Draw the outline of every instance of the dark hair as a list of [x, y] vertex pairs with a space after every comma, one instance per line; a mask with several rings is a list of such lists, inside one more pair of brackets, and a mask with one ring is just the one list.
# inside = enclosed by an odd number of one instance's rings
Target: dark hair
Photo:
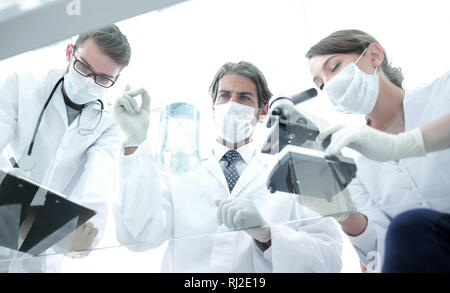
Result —
[[108, 56], [116, 62], [119, 66], [124, 67], [128, 66], [130, 61], [131, 53], [131, 49], [127, 39], [122, 33], [116, 25], [112, 25], [107, 27], [94, 31], [86, 33], [80, 34], [74, 46], [74, 50], [81, 47], [87, 39], [93, 39], [102, 52]]
[[[309, 49], [305, 56], [309, 58], [319, 55], [346, 53], [353, 53], [362, 54], [365, 49], [372, 43], [376, 43], [382, 47], [374, 37], [360, 30], [341, 30], [333, 33], [320, 41]], [[402, 82], [404, 78], [402, 73], [401, 68], [392, 67], [389, 61], [385, 50], [383, 47], [384, 58], [381, 65], [381, 68], [390, 81], [398, 87], [402, 88]]]
[[236, 74], [248, 78], [253, 81], [255, 85], [257, 90], [258, 100], [258, 107], [265, 106], [269, 101], [272, 96], [272, 94], [269, 89], [265, 78], [261, 71], [255, 66], [249, 62], [243, 61], [238, 63], [234, 63], [230, 62], [223, 65], [216, 74], [209, 88], [209, 92], [214, 104], [217, 98], [218, 88], [219, 82], [222, 77], [227, 74]]

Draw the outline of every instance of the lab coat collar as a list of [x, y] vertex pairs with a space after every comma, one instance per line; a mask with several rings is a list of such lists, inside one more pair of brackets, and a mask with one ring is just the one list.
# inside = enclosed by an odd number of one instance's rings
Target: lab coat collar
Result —
[[[255, 143], [256, 142], [252, 141], [242, 146], [235, 150], [241, 155], [241, 156], [247, 165], [249, 165], [249, 164], [252, 159], [254, 155], [256, 150]], [[230, 150], [228, 147], [223, 145], [219, 143], [215, 143], [214, 146], [213, 150], [214, 156], [217, 160], [219, 162], [227, 151]]]
[[244, 171], [240, 176], [233, 189], [230, 196], [233, 198], [238, 197], [239, 194], [255, 177], [260, 176], [264, 176], [267, 167], [266, 166], [259, 158], [257, 155], [253, 155], [252, 159], [244, 170]]
[[[256, 154], [256, 142], [252, 142], [242, 147], [237, 149], [246, 163], [248, 164], [244, 171], [239, 178], [237, 182], [230, 195], [230, 197], [237, 197], [242, 190], [257, 176], [263, 174], [261, 171], [266, 170], [266, 166], [259, 158]], [[228, 151], [228, 148], [218, 143], [216, 143], [213, 148], [213, 152], [210, 156], [205, 165], [205, 168], [215, 176], [225, 189], [228, 193], [229, 191], [228, 186], [222, 169], [219, 162], [225, 152]]]
[[216, 158], [212, 152], [210, 156], [208, 159], [205, 163], [205, 167], [222, 185], [224, 189], [228, 192], [228, 187], [225, 176], [221, 167], [218, 160]]

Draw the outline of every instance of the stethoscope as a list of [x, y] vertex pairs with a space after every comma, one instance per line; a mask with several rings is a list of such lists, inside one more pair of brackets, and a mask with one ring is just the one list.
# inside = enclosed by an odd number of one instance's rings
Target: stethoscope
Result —
[[[16, 162], [14, 158], [10, 158], [10, 161], [13, 166], [21, 168], [22, 170], [26, 172], [30, 171], [34, 169], [36, 164], [36, 160], [32, 157], [32, 153], [36, 137], [43, 117], [44, 113], [50, 102], [56, 90], [61, 83], [64, 79], [64, 77], [61, 77], [53, 88], [42, 109], [39, 116], [37, 123], [35, 127], [33, 136], [28, 149], [27, 155], [25, 155], [20, 159], [18, 163]], [[78, 122], [78, 130], [80, 135], [85, 136], [92, 134], [99, 124], [101, 120], [103, 114], [104, 106], [103, 102], [99, 99], [98, 100], [88, 103], [84, 105], [82, 111], [85, 109], [88, 104], [95, 103], [99, 103], [101, 111], [100, 114], [100, 118], [94, 128], [90, 129], [80, 129], [80, 121], [82, 113], [78, 114], [80, 115]]]

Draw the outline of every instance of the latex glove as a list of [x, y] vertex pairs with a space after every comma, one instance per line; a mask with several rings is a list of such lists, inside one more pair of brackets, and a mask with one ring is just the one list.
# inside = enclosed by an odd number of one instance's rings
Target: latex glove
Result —
[[332, 133], [331, 143], [325, 151], [325, 155], [335, 155], [340, 152], [342, 148], [349, 147], [359, 152], [367, 158], [377, 161], [399, 160], [403, 158], [418, 156], [422, 156], [426, 154], [421, 130], [417, 128], [413, 130], [395, 135], [380, 131], [366, 125], [358, 126], [354, 126], [334, 125], [319, 134], [317, 140], [322, 141]]
[[[146, 90], [142, 88], [138, 89], [131, 89], [127, 86], [122, 96], [118, 98], [114, 106], [113, 113], [114, 118], [119, 125], [126, 138], [125, 137], [124, 147], [139, 146], [146, 138], [149, 125], [150, 105], [150, 97]], [[142, 96], [142, 101], [140, 109], [135, 99], [138, 94]]]
[[246, 231], [251, 237], [263, 243], [267, 242], [270, 238], [270, 227], [259, 227], [267, 225], [266, 221], [263, 218], [254, 205], [250, 200], [230, 199], [222, 200], [218, 199], [214, 202], [218, 208], [217, 215], [217, 220], [219, 225], [223, 224], [228, 227], [234, 229], [241, 229], [253, 228]]
[[75, 230], [75, 234], [71, 245], [71, 251], [81, 251], [85, 250], [90, 249], [95, 238], [98, 234], [99, 230], [96, 228], [92, 222], [87, 222], [79, 227]]

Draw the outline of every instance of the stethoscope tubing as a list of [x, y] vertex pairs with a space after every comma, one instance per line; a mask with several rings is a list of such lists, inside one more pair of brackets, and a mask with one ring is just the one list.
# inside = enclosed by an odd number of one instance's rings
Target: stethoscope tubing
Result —
[[[33, 165], [25, 169], [33, 169], [35, 164], [35, 162], [31, 163], [32, 158], [31, 156], [33, 149], [36, 137], [41, 124], [44, 113], [50, 102], [56, 90], [61, 83], [64, 79], [64, 77], [61, 77], [58, 81], [53, 88], [42, 109], [38, 118], [34, 131], [28, 150], [27, 155], [25, 155], [18, 163], [13, 159], [15, 158], [11, 158], [10, 161], [13, 166], [14, 167], [18, 167], [23, 168], [19, 165], [21, 165], [20, 161], [24, 161], [26, 159], [30, 159], [27, 161], [31, 161], [26, 165]], [[103, 112], [104, 107], [103, 103], [100, 99], [96, 100], [98, 101], [101, 107], [101, 114], [100, 119], [101, 119]], [[95, 127], [98, 127], [98, 122], [97, 124]]]
[[40, 113], [33, 135], [28, 151], [27, 155], [30, 156], [32, 152], [34, 145], [35, 140], [41, 123], [43, 116], [43, 115], [55, 92], [58, 87], [64, 79], [64, 77], [61, 77], [53, 88], [43, 107], [43, 108]]

